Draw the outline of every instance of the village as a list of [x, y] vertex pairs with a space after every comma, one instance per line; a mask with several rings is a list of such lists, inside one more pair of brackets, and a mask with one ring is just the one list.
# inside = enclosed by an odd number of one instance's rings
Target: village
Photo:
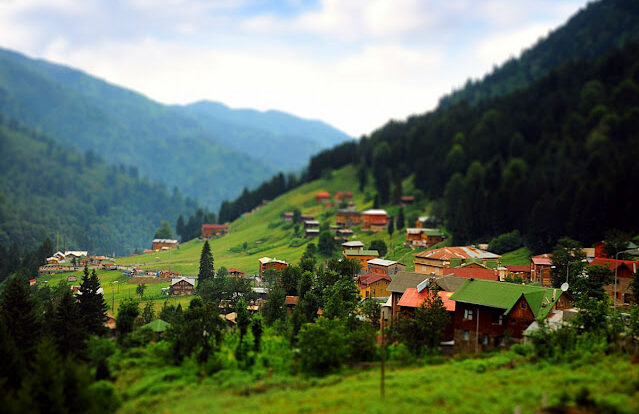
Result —
[[[439, 296], [449, 315], [440, 346], [445, 353], [474, 352], [501, 348], [516, 343], [523, 343], [546, 322], [553, 330], [568, 324], [579, 312], [569, 291], [567, 275], [565, 285], [552, 287], [552, 273], [556, 268], [551, 253], [531, 256], [527, 264], [505, 264], [502, 256], [488, 251], [489, 245], [465, 246], [451, 246], [438, 218], [431, 216], [417, 216], [415, 222], [403, 227], [403, 245], [413, 259], [409, 270], [407, 264], [386, 258], [388, 252], [375, 250], [376, 244], [359, 241], [357, 235], [386, 234], [394, 219], [386, 210], [378, 208], [357, 211], [352, 192], [338, 191], [333, 194], [323, 191], [313, 194], [314, 211], [334, 211], [333, 215], [320, 214], [322, 222], [313, 214], [287, 210], [279, 214], [280, 222], [301, 227], [307, 246], [327, 230], [336, 249], [334, 256], [357, 264], [358, 272], [353, 278], [362, 302], [370, 300], [380, 309], [380, 323], [392, 326], [400, 318], [413, 318], [417, 309], [422, 307], [429, 297]], [[65, 277], [74, 292], [79, 290], [77, 273], [85, 268], [117, 276], [109, 277], [112, 309], [108, 314], [108, 327], [115, 329], [115, 306], [116, 288], [119, 302], [122, 288], [130, 298], [133, 291], [143, 299], [152, 300], [156, 309], [162, 301], [173, 300], [182, 304], [198, 293], [198, 272], [182, 273], [162, 268], [162, 263], [122, 264], [116, 259], [103, 256], [90, 256], [87, 251], [58, 251], [50, 258], [30, 284], [37, 284], [42, 276], [69, 275]], [[631, 283], [639, 268], [639, 260], [623, 260], [608, 256], [604, 243], [600, 242], [589, 248], [582, 248], [582, 266], [603, 266], [615, 276], [604, 288], [615, 308], [628, 309], [633, 302]], [[291, 262], [282, 258], [262, 256], [256, 260], [257, 272], [231, 267], [218, 269], [217, 274], [246, 281], [253, 291], [246, 308], [253, 313], [260, 313], [267, 302], [273, 283], [267, 283], [266, 275], [277, 280]], [[201, 226], [200, 242], [215, 243], [230, 234], [230, 225], [206, 223]], [[161, 253], [178, 255], [181, 242], [173, 239], [154, 239], [143, 255]], [[232, 328], [236, 324], [237, 310], [226, 300], [219, 304], [221, 315]], [[286, 313], [291, 316], [300, 300], [298, 296], [288, 294], [285, 298]], [[398, 206], [402, 211], [414, 203], [414, 196], [402, 196]], [[624, 252], [639, 255], [636, 244], [629, 243]], [[126, 259], [135, 261], [135, 255]], [[265, 201], [260, 208], [269, 205]]]

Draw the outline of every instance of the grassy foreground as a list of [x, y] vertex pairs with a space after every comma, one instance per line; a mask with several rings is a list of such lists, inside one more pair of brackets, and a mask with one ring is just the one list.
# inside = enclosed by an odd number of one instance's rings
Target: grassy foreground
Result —
[[[281, 381], [256, 381], [237, 372], [238, 379], [228, 375], [206, 378], [198, 385], [183, 378], [177, 379], [175, 373], [156, 376], [165, 385], [160, 388], [138, 388], [134, 385], [124, 391], [125, 401], [119, 412], [126, 413], [158, 412], [167, 413], [217, 412], [310, 413], [343, 412], [401, 413], [412, 412], [437, 413], [511, 413], [519, 406], [523, 413], [532, 413], [541, 407], [544, 395], [549, 406], [560, 404], [564, 391], [568, 398], [568, 404], [574, 404], [576, 396], [584, 387], [599, 406], [615, 408], [608, 412], [639, 413], [639, 365], [631, 363], [628, 357], [609, 356], [574, 365], [566, 363], [551, 364], [546, 362], [532, 363], [526, 362], [518, 363], [511, 354], [501, 354], [487, 359], [455, 361], [429, 366], [389, 370], [386, 379], [386, 400], [380, 400], [380, 374], [378, 368], [343, 377], [332, 376], [321, 379], [301, 380], [297, 378]], [[188, 392], [183, 388], [188, 383]]]

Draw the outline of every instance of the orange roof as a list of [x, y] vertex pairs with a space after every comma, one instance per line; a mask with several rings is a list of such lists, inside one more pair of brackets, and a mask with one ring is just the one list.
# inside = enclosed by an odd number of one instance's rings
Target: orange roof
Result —
[[230, 273], [239, 273], [243, 274], [246, 273], [238, 269], [234, 268], [229, 268], [228, 271]]
[[317, 198], [330, 198], [330, 193], [326, 192], [319, 192], [314, 196]]
[[481, 268], [455, 267], [457, 268], [448, 268], [444, 270], [444, 275], [454, 275], [458, 277], [469, 278], [498, 281], [499, 279], [498, 273], [495, 269]]
[[298, 296], [286, 296], [285, 303], [287, 305], [297, 305], [299, 298]]
[[538, 255], [531, 258], [532, 262], [536, 265], [552, 265], [551, 254], [545, 253], [547, 254]]
[[361, 275], [358, 279], [358, 283], [363, 286], [368, 286], [378, 281], [382, 280], [386, 280], [389, 282], [393, 281], [392, 280], [390, 276], [383, 274], [365, 273], [367, 274]]
[[424, 258], [428, 258], [440, 260], [449, 260], [454, 258], [465, 259], [496, 259], [500, 257], [499, 255], [472, 247], [473, 246], [457, 246], [455, 247], [446, 247], [433, 250], [420, 252], [415, 255], [417, 257]]
[[[403, 307], [411, 307], [415, 308], [420, 307], [431, 294], [430, 290], [425, 290], [418, 292], [416, 288], [407, 288], [398, 302], [398, 306]], [[454, 292], [441, 291], [437, 293], [442, 300], [447, 311], [455, 311], [455, 301], [449, 298]]]
[[202, 229], [228, 229], [229, 226], [226, 224], [202, 224]]
[[628, 268], [630, 272], [635, 273], [639, 270], [639, 261], [623, 260], [619, 260], [608, 258], [596, 257], [590, 264], [590, 266], [597, 265], [607, 267], [614, 271], [616, 267], [617, 269], [623, 266]]

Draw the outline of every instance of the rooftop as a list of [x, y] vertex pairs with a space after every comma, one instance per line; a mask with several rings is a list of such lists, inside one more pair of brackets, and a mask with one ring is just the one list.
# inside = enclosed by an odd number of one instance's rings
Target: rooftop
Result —
[[[407, 288], [398, 303], [398, 306], [416, 308], [421, 306], [429, 296], [433, 295], [433, 292], [429, 290], [425, 290], [418, 292], [416, 288]], [[438, 295], [441, 299], [447, 311], [455, 311], [455, 301], [451, 300], [450, 297], [454, 292], [439, 291]]]
[[387, 289], [388, 291], [398, 293], [402, 293], [408, 288], [416, 288], [418, 284], [430, 277], [430, 275], [422, 274], [411, 272], [400, 271], [395, 275]]
[[443, 270], [444, 274], [448, 275], [452, 275], [464, 278], [473, 278], [478, 279], [498, 281], [499, 280], [499, 276], [497, 271], [493, 269], [472, 267], [456, 267], [454, 268], [447, 268]]
[[467, 279], [456, 291], [450, 299], [460, 302], [475, 304], [504, 310], [503, 314], [508, 314], [517, 301], [523, 296], [528, 303], [532, 311], [535, 318], [544, 318], [549, 312], [559, 298], [563, 293], [560, 289], [493, 281], [482, 280], [478, 279]]
[[466, 259], [499, 259], [501, 256], [487, 251], [481, 250], [471, 246], [457, 247], [445, 247], [429, 251], [425, 251], [415, 254], [416, 257], [424, 258], [428, 258], [440, 260], [449, 260], [453, 258]]
[[342, 243], [343, 248], [344, 247], [364, 247], [364, 243], [360, 241], [349, 241], [347, 242]]
[[379, 254], [377, 250], [346, 250], [343, 255], [350, 256], [379, 256]]
[[383, 266], [387, 267], [396, 264], [400, 263], [396, 261], [395, 261], [378, 258], [374, 258], [376, 259], [371, 259], [366, 263], [376, 265]]
[[371, 209], [364, 211], [360, 214], [373, 215], [387, 215], [387, 213], [385, 210], [381, 209]]
[[383, 274], [367, 273], [358, 278], [358, 282], [359, 284], [364, 286], [368, 286], [376, 282], [381, 280], [385, 280], [390, 282], [393, 280], [388, 276]]
[[164, 243], [177, 244], [178, 242], [177, 240], [171, 239], [153, 239], [153, 243]]

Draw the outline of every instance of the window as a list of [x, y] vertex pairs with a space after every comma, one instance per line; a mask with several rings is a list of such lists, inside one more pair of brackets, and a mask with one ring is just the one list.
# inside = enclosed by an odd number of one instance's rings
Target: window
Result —
[[462, 337], [463, 341], [469, 341], [469, 331], [465, 330], [466, 331], [463, 331]]
[[483, 345], [488, 345], [490, 339], [488, 335], [483, 335], [482, 341]]
[[525, 310], [526, 308], [527, 310], [527, 303], [524, 301], [522, 301], [521, 304], [521, 309]]
[[502, 313], [497, 311], [492, 313], [492, 324], [497, 325], [502, 325], [503, 321], [503, 315]]
[[473, 319], [473, 310], [471, 309], [465, 309], [464, 312], [464, 319], [471, 320]]

